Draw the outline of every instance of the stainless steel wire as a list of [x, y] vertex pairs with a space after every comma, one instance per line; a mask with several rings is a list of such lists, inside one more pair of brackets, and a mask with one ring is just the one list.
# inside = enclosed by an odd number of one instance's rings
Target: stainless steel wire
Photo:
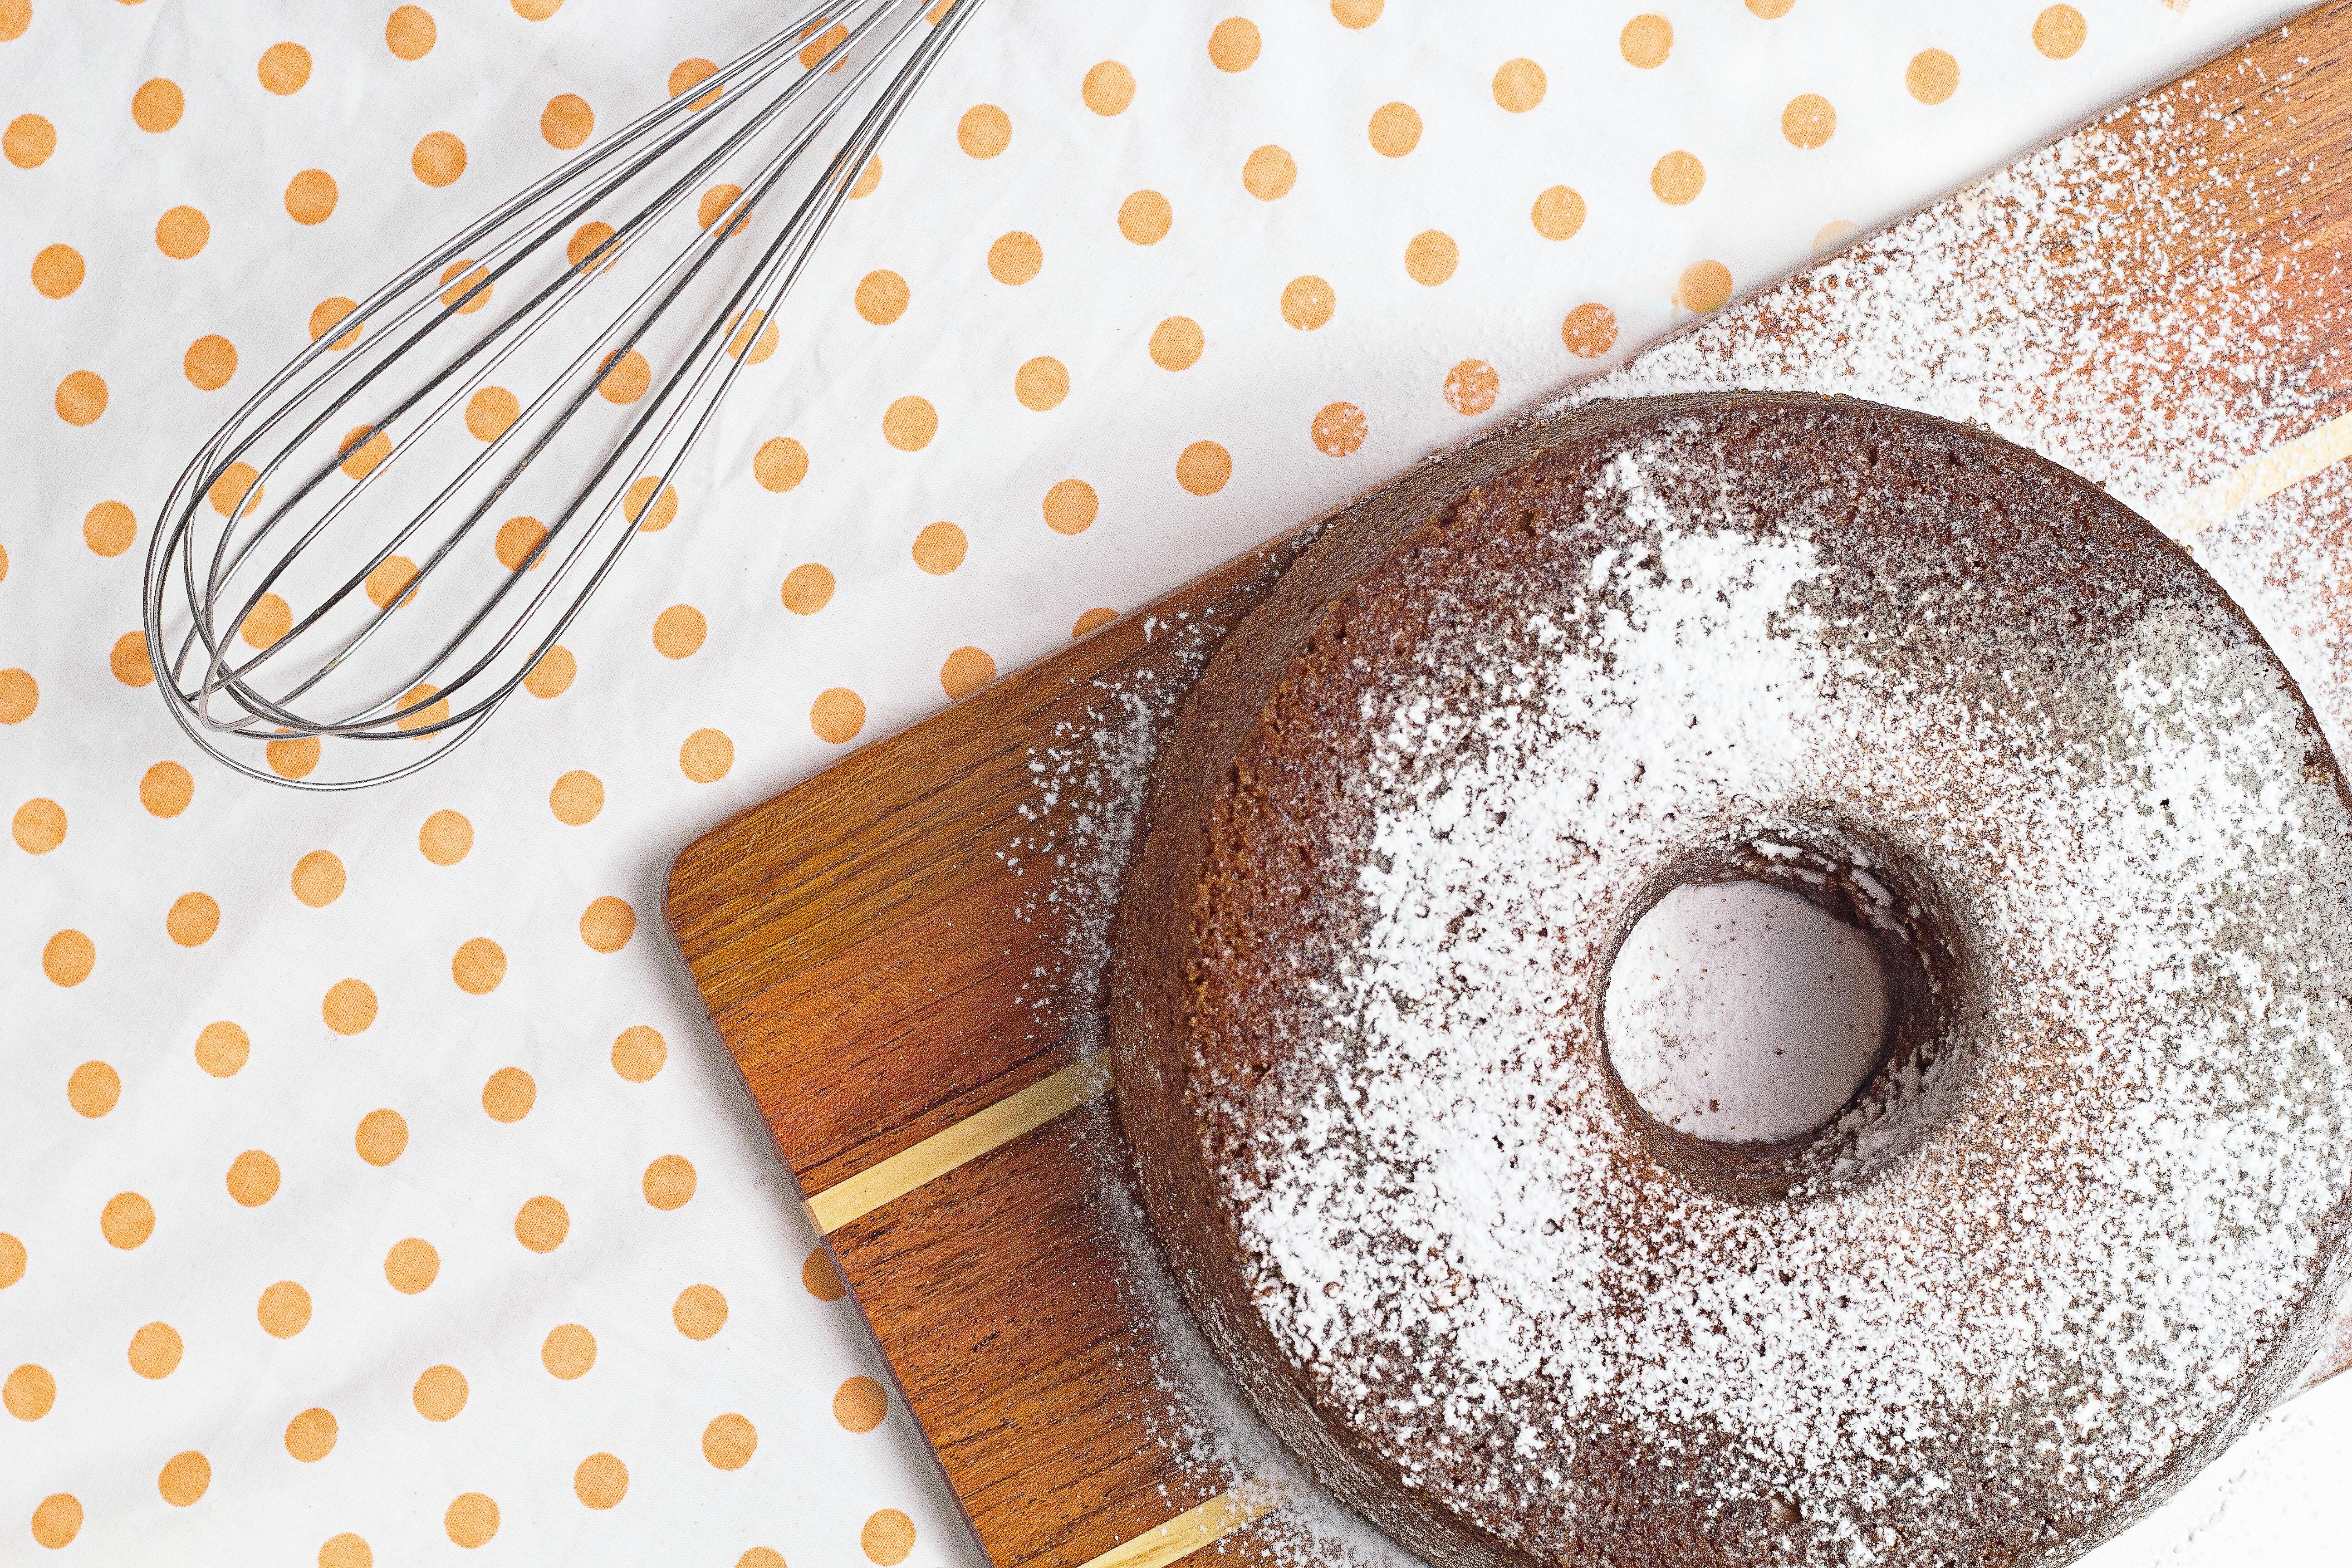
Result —
[[167, 498], [147, 553], [142, 616], [151, 660], [173, 716], [203, 750], [247, 776], [304, 789], [353, 789], [414, 773], [469, 737], [538, 669], [639, 533], [667, 526], [684, 462], [744, 368], [775, 352], [784, 300], [894, 124], [981, 0], [824, 0], [670, 100], [590, 146], [403, 269], [274, 374], [197, 452]]

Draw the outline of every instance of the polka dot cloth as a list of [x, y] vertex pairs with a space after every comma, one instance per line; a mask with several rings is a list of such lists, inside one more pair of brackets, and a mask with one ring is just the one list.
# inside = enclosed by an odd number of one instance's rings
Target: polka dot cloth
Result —
[[[743, 380], [687, 469], [631, 497], [644, 533], [612, 585], [481, 738], [415, 780], [352, 796], [301, 797], [240, 782], [201, 759], [167, 721], [136, 629], [139, 561], [177, 464], [273, 367], [338, 324], [387, 267], [754, 41], [761, 7], [649, 7], [612, 0], [450, 0], [322, 7], [289, 0], [0, 0], [0, 275], [12, 353], [0, 374], [0, 447], [14, 458], [0, 524], [0, 1000], [9, 1017], [0, 1133], [0, 1560], [311, 1562], [340, 1568], [498, 1548], [515, 1560], [929, 1563], [977, 1560], [659, 929], [661, 873], [677, 846], [732, 813], [1723, 303], [2290, 8], [2254, 1], [1914, 7], [1832, 0], [1542, 7], [1488, 0], [987, 5], [885, 147], [795, 294], [790, 331], [742, 324]], [[517, 517], [479, 542], [483, 572], [524, 560], [542, 525]], [[257, 648], [286, 631], [289, 606], [265, 601], [239, 634]], [[315, 742], [284, 741], [268, 763], [289, 777], [320, 765]], [[415, 567], [394, 559], [367, 586], [392, 604]], [[630, 397], [653, 367], [623, 363], [607, 395]]]

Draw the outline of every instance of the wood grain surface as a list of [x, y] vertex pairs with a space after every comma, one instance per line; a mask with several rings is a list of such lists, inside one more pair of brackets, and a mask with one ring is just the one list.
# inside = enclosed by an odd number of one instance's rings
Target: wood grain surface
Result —
[[[727, 822], [681, 852], [671, 873], [666, 914], [711, 1016], [804, 1196], [827, 1193], [1066, 1068], [1095, 1047], [1098, 1024], [1077, 919], [1099, 919], [1102, 847], [1067, 826], [1116, 812], [1129, 779], [1102, 765], [1054, 772], [1106, 726], [1162, 724], [1198, 664], [1289, 563], [1318, 520]], [[1118, 1188], [1123, 1157], [1105, 1100], [1082, 1098], [1075, 1108], [834, 1226], [827, 1241], [984, 1549], [1002, 1568], [1079, 1568], [1247, 1479], [1193, 1445], [1183, 1362]], [[2352, 335], [2342, 305], [2352, 239], [2352, 3], [2273, 31], [2073, 138], [2125, 170], [2080, 187], [2080, 211], [2040, 228], [2049, 244], [2106, 244], [2157, 259], [2109, 297], [2073, 300], [2053, 331], [2132, 333], [2146, 304], [2193, 263], [2263, 289], [2273, 302], [2273, 382], [2208, 389], [2232, 400], [2294, 393], [2297, 415], [2314, 425], [2352, 408]], [[1509, 465], [1542, 436], [1539, 418], [1500, 426], [1346, 508], [1433, 503]], [[1834, 321], [1803, 274], [1692, 331], [1765, 332], [1799, 350]], [[2182, 233], [2163, 199], [2192, 182], [2200, 201], [2225, 203], [2229, 246]], [[1202, 1560], [1268, 1561], [1282, 1513], [1219, 1538]], [[1988, 250], [2016, 232], [1963, 191], [1936, 209], [1950, 224], [1981, 224]], [[2117, 395], [2177, 400], [2158, 352]]]

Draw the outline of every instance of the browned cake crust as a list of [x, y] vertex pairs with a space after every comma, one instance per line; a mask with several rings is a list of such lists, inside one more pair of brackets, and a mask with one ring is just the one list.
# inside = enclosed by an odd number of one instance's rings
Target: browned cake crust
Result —
[[[1515, 430], [1475, 454], [1475, 491], [1456, 462], [1401, 479], [1321, 537], [1212, 660], [1155, 769], [1144, 840], [1118, 916], [1110, 996], [1118, 1105], [1147, 1207], [1195, 1317], [1253, 1405], [1319, 1479], [1396, 1539], [1439, 1564], [1845, 1563], [2013, 1564], [2069, 1559], [2160, 1500], [2290, 1386], [2325, 1322], [2340, 1272], [2352, 1088], [2344, 1003], [2352, 804], [2308, 709], [2246, 619], [2179, 549], [2092, 486], [1986, 433], [1851, 400], [1741, 394], [1596, 405]], [[1768, 626], [1811, 626], [1809, 657], [1843, 671], [1800, 718], [1852, 724], [1838, 702], [1907, 722], [1889, 690], [1950, 700], [1996, 731], [1983, 772], [1912, 756], [1812, 763], [1811, 793], [1753, 799], [1577, 853], [1607, 868], [1584, 928], [1553, 933], [1543, 981], [1567, 1001], [1542, 1035], [1547, 1107], [1604, 1175], [1594, 1197], [1543, 1222], [1544, 1239], [1589, 1225], [1597, 1284], [1576, 1309], [1527, 1305], [1548, 1282], [1490, 1279], [1465, 1260], [1450, 1310], [1381, 1282], [1445, 1276], [1446, 1229], [1406, 1197], [1392, 1226], [1376, 1198], [1427, 1152], [1357, 1104], [1365, 1080], [1418, 1105], [1369, 1013], [1333, 1000], [1383, 984], [1367, 878], [1406, 874], [1380, 835], [1455, 773], [1508, 780], [1506, 741], [1460, 738], [1398, 760], [1392, 737], [1430, 704], [1465, 716], [1537, 700], [1479, 672], [1600, 649], [1629, 614], [1610, 574], [1685, 535], [1801, 554], [1808, 572]], [[2178, 1007], [2126, 973], [2094, 973], [1985, 868], [2026, 853], [1996, 818], [2043, 754], [2160, 772], [2178, 760], [2109, 712], [2126, 658], [2160, 621], [2255, 687], [2294, 826], [2230, 828], [2222, 847], [2278, 885], [2196, 895], [2239, 979], [2181, 958], [2216, 1015], [2242, 1012], [2251, 963], [2275, 1013], [2187, 1038]], [[1671, 885], [1736, 876], [1774, 880], [1876, 931], [1902, 999], [1884, 1060], [1844, 1121], [1792, 1145], [1723, 1152], [1649, 1123], [1601, 1058], [1601, 981], [1625, 930]], [[2053, 1329], [2021, 1328], [2013, 1364], [1927, 1372], [1907, 1412], [1881, 1391], [1846, 1411], [1852, 1354], [1832, 1373], [1821, 1323], [1762, 1329], [1755, 1361], [1795, 1380], [1781, 1416], [1824, 1431], [1773, 1431], [1736, 1397], [1709, 1405], [1680, 1337], [1718, 1344], [1725, 1328], [1703, 1303], [1653, 1332], [1666, 1295], [1844, 1263], [1941, 1310], [1917, 1258], [1984, 1258], [2037, 1226], [2057, 1239], [2014, 1262], [2021, 1298], [2073, 1267], [2135, 1280]], [[2112, 1130], [2168, 1092], [2230, 1124], [2276, 1198], [2249, 1197], [2167, 1143], [2131, 1144]], [[2223, 1240], [2175, 1246], [2175, 1215], [2085, 1187], [2170, 1161], [2183, 1174], [2158, 1203], [2233, 1216]], [[2157, 898], [2090, 836], [2048, 856], [2074, 900]], [[2072, 1008], [2156, 1041], [2152, 1067], [2087, 1068]], [[1265, 1238], [1314, 1228], [1322, 1198], [1354, 1215], [1307, 1239], [1352, 1256], [1336, 1279]], [[2148, 1089], [2218, 1044], [2252, 1063], [2222, 1088]], [[1479, 1336], [1517, 1327], [1558, 1346], [1538, 1374], [1503, 1369]], [[1657, 1279], [1641, 1255], [1717, 1234], [1742, 1237]], [[2174, 1275], [2194, 1279], [2210, 1343], [2169, 1328]], [[1918, 1226], [1916, 1244], [1877, 1249], [1832, 1226]], [[1810, 1262], [1773, 1267], [1783, 1232]], [[1998, 1268], [1953, 1289], [2000, 1292]], [[1776, 1310], [1802, 1319], [1803, 1280]]]

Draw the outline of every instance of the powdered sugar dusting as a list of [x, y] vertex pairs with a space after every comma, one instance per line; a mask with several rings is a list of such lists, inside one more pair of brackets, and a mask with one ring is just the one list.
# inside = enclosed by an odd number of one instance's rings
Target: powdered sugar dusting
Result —
[[[2305, 775], [2300, 710], [2266, 656], [2177, 605], [2155, 605], [2123, 642], [2053, 662], [1943, 647], [1991, 668], [1930, 680], [1852, 622], [1802, 521], [1756, 533], [1664, 499], [1650, 455], [1624, 453], [1607, 475], [1640, 542], [1596, 553], [1585, 595], [1526, 609], [1522, 657], [1407, 676], [1383, 707], [1364, 782], [1379, 803], [1357, 879], [1364, 927], [1314, 1005], [1329, 1046], [1282, 1058], [1264, 1085], [1194, 1084], [1213, 1099], [1246, 1099], [1254, 1143], [1227, 1183], [1264, 1318], [1322, 1394], [1416, 1484], [1503, 1538], [1550, 1552], [1574, 1534], [1580, 1447], [1609, 1432], [1681, 1480], [1702, 1518], [1773, 1500], [1795, 1533], [1856, 1561], [1931, 1561], [1940, 1521], [2024, 1477], [2063, 1479], [2052, 1528], [2080, 1545], [2258, 1411], [2288, 1337], [2308, 1329], [2314, 1277], [2348, 1178], [2343, 900], [2347, 824], [2332, 782]], [[1603, 1091], [1589, 986], [1665, 844], [1719, 836], [1802, 837], [1818, 801], [1837, 801], [1935, 868], [1972, 944], [1979, 983], [1922, 1075], [1790, 1203], [1758, 1205], [1670, 1178], [1643, 1155]]]

